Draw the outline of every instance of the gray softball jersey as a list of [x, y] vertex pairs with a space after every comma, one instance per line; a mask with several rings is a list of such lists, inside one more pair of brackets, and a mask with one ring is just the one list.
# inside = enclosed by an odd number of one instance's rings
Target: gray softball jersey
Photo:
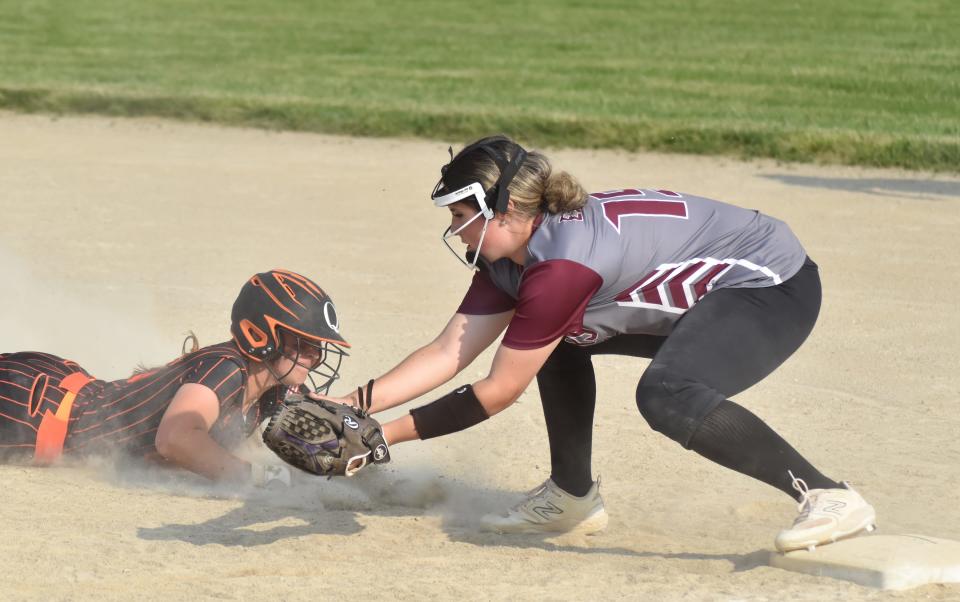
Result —
[[774, 286], [790, 278], [800, 269], [807, 255], [800, 242], [784, 222], [754, 211], [706, 198], [664, 190], [626, 189], [591, 194], [584, 208], [562, 214], [545, 214], [528, 242], [528, 261], [521, 267], [507, 259], [483, 263], [458, 311], [462, 313], [486, 314], [513, 309], [517, 310], [502, 341], [507, 346], [521, 349], [541, 347], [561, 336], [573, 344], [592, 345], [620, 334], [668, 335], [677, 321], [706, 294], [724, 288]]

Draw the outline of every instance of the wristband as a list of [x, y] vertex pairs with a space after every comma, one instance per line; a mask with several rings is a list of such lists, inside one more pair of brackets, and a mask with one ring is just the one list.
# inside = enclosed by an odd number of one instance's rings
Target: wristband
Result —
[[475, 395], [472, 386], [468, 384], [426, 405], [409, 411], [420, 439], [424, 440], [460, 431], [475, 425], [489, 418], [486, 410]]

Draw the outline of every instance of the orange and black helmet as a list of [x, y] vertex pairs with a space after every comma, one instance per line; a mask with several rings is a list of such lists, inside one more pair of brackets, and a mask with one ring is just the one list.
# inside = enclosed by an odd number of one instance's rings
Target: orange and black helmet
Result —
[[270, 271], [256, 274], [245, 283], [233, 305], [231, 317], [231, 333], [241, 352], [254, 361], [270, 361], [282, 352], [283, 342], [281, 331], [296, 341], [296, 353], [299, 358], [301, 347], [305, 344], [321, 350], [319, 364], [324, 364], [331, 354], [338, 356], [337, 366], [328, 366], [334, 373], [322, 375], [328, 378], [326, 389], [337, 375], [340, 359], [345, 353], [342, 348], [350, 347], [339, 331], [339, 320], [333, 301], [316, 283], [302, 275], [282, 269], [275, 269]]

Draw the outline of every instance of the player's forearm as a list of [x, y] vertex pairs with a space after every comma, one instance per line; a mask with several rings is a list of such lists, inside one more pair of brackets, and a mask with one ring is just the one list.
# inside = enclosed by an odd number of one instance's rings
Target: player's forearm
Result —
[[223, 481], [244, 483], [250, 480], [251, 471], [250, 464], [232, 455], [212, 439], [208, 433], [199, 429], [193, 429], [186, 432], [178, 433], [157, 441], [157, 452], [167, 460], [181, 467], [215, 481]]
[[489, 417], [501, 412], [514, 403], [524, 391], [525, 385], [521, 386], [515, 383], [497, 382], [489, 376], [473, 384], [474, 393]]
[[417, 439], [419, 438], [412, 416], [410, 414], [406, 414], [383, 425], [383, 432], [384, 438], [389, 445]]
[[460, 431], [471, 427], [502, 411], [514, 402], [529, 385], [560, 341], [559, 337], [547, 345], [533, 349], [517, 349], [501, 346], [495, 355], [493, 365], [488, 376], [470, 385], [464, 385], [426, 405], [411, 411], [412, 417], [404, 417], [388, 424], [384, 432], [396, 442], [417, 438], [427, 439]]
[[[478, 420], [498, 413], [511, 405], [519, 396], [522, 391], [517, 389], [492, 382], [488, 378], [477, 382], [473, 385], [474, 403], [479, 403], [482, 408], [483, 416], [478, 416]], [[388, 444], [392, 445], [403, 442], [421, 438], [421, 434], [417, 431], [415, 419], [412, 414], [406, 414], [383, 425], [383, 434]], [[452, 428], [448, 431], [443, 424], [440, 430], [447, 432], [457, 432], [461, 428]], [[458, 393], [466, 389], [464, 386]]]
[[375, 380], [371, 410], [377, 412], [402, 404], [428, 392], [452, 379], [461, 369], [456, 358], [445, 352], [442, 346], [437, 340], [412, 353], [394, 368]]
[[513, 313], [509, 311], [488, 315], [475, 315], [455, 314], [434, 341], [414, 352], [393, 369], [376, 380], [373, 395], [372, 411], [379, 411], [399, 405], [426, 393], [447, 382], [466, 367], [499, 336], [508, 323]]

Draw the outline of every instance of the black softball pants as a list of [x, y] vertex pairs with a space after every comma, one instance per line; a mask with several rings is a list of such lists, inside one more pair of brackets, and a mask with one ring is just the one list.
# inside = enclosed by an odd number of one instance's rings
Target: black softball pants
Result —
[[788, 358], [805, 341], [816, 321], [821, 303], [821, 288], [817, 265], [808, 259], [798, 273], [785, 282], [772, 287], [723, 289], [711, 292], [686, 313], [668, 336], [620, 335], [596, 345], [583, 347], [563, 342], [553, 352], [537, 376], [550, 445], [553, 481], [576, 496], [585, 493], [592, 483], [591, 466], [592, 431], [596, 392], [592, 355], [610, 354], [653, 358], [637, 385], [636, 400], [640, 413], [653, 429], [718, 463], [769, 483], [793, 496], [786, 470], [799, 471], [812, 488], [837, 485], [814, 469], [760, 419], [727, 399], [759, 382]]

